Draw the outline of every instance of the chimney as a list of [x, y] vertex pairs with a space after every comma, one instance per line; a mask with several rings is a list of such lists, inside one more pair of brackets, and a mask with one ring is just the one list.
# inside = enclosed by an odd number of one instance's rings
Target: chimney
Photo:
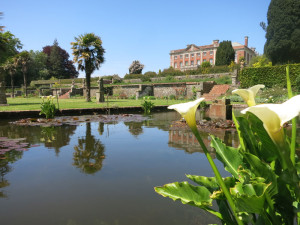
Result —
[[247, 48], [248, 46], [248, 36], [245, 36], [245, 44], [244, 44]]
[[214, 47], [217, 47], [219, 43], [219, 40], [213, 40], [213, 43]]

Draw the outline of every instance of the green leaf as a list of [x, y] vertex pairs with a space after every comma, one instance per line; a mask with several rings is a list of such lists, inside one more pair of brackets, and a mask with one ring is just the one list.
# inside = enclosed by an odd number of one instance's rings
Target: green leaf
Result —
[[230, 189], [230, 191], [233, 197], [233, 201], [235, 202], [236, 208], [237, 211], [251, 213], [259, 213], [263, 212], [264, 208], [265, 200], [265, 193], [269, 187], [270, 186], [264, 183], [252, 184], [248, 184], [244, 185], [240, 183], [238, 183], [235, 187]]
[[[193, 175], [186, 175], [186, 177], [198, 184], [202, 186], [204, 186], [211, 192], [213, 192], [215, 190], [220, 188], [220, 187], [217, 181], [216, 177], [209, 177]], [[235, 178], [231, 177], [225, 177], [227, 178], [223, 178], [223, 180], [227, 188], [233, 187], [235, 184]]]
[[241, 134], [243, 138], [246, 149], [252, 154], [257, 156], [267, 162], [270, 162], [274, 160], [278, 157], [278, 152], [277, 147], [269, 136], [263, 125], [263, 122], [257, 117], [253, 114], [249, 112], [247, 112], [245, 116], [246, 117], [238, 117], [236, 118], [238, 121], [240, 125]]
[[189, 204], [198, 207], [202, 208], [213, 205], [212, 204], [212, 199], [210, 199], [210, 196], [211, 192], [206, 188], [202, 186], [195, 186], [191, 185], [187, 182], [182, 182], [180, 183], [177, 182], [173, 183], [167, 184], [161, 187], [155, 187], [155, 191], [165, 197], [169, 197], [175, 201], [180, 199], [183, 204]]
[[238, 149], [231, 147], [227, 146], [219, 139], [211, 135], [211, 145], [216, 151], [217, 157], [224, 165], [225, 169], [229, 172], [237, 179], [238, 179], [238, 169], [242, 164], [242, 157], [239, 152]]
[[261, 161], [258, 157], [254, 155], [249, 153], [246, 153], [245, 152], [244, 157], [247, 161], [251, 167], [251, 171], [257, 176], [255, 177], [261, 177], [265, 179], [265, 183], [269, 184], [270, 182], [271, 184], [269, 189], [268, 189], [270, 196], [271, 197], [276, 194], [278, 193], [277, 182], [277, 176], [269, 165]]
[[180, 183], [177, 182], [173, 183], [167, 184], [161, 187], [156, 187], [154, 188], [157, 193], [165, 197], [169, 197], [175, 201], [180, 199], [183, 204], [187, 204], [198, 207], [207, 211], [216, 216], [220, 219], [223, 220], [223, 216], [218, 212], [208, 207], [212, 205], [212, 200], [210, 197], [211, 192], [206, 188], [204, 187], [196, 187], [192, 185], [191, 186], [188, 182], [184, 182]]

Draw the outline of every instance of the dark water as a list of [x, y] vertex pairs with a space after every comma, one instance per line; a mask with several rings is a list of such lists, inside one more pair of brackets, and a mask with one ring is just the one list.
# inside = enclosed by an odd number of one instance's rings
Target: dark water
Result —
[[[169, 131], [170, 123], [180, 118], [176, 112], [153, 114], [149, 120], [141, 122], [120, 122], [105, 124], [101, 122], [83, 123], [77, 126], [73, 125], [66, 125], [58, 127], [25, 127], [15, 126], [5, 123], [0, 124], [0, 137], [21, 138], [20, 143], [30, 146], [28, 151], [9, 151], [6, 158], [0, 159], [0, 224], [7, 225], [166, 225], [194, 225], [214, 223], [218, 222], [214, 217], [198, 208], [172, 201], [157, 194], [153, 188], [171, 182], [188, 180], [184, 174], [193, 174], [209, 176], [214, 175], [204, 155], [189, 131], [175, 130]], [[214, 134], [229, 143], [235, 145], [237, 137], [233, 131], [226, 131], [222, 130]], [[209, 143], [209, 138], [206, 132], [201, 132], [205, 142]], [[219, 168], [223, 167], [216, 161]], [[228, 174], [222, 171], [223, 176]]]

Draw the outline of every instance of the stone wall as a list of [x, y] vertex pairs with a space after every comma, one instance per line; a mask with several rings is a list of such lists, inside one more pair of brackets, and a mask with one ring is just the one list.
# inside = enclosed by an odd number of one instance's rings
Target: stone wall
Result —
[[[129, 85], [113, 85], [113, 95], [117, 95], [122, 98], [127, 98], [132, 96], [136, 96], [137, 91], [140, 97], [147, 95], [152, 95], [159, 98], [168, 97], [172, 95], [176, 97], [192, 98], [194, 95], [193, 89], [196, 91], [201, 91], [201, 93], [208, 93], [211, 89], [216, 83], [213, 81], [209, 81], [205, 82], [189, 82], [183, 83], [185, 82], [177, 83], [161, 83], [146, 85], [133, 84]], [[152, 93], [150, 92], [152, 88]]]
[[[226, 76], [230, 75], [231, 77], [232, 73], [219, 73], [217, 74], [208, 74], [194, 75], [176, 76], [173, 77], [174, 80], [179, 80], [196, 79], [214, 79], [218, 78], [222, 76]], [[128, 83], [140, 83], [142, 82], [141, 79], [123, 79], [123, 82]], [[166, 79], [165, 77], [157, 77], [153, 78], [149, 78], [151, 79], [151, 82], [155, 82], [162, 81]]]

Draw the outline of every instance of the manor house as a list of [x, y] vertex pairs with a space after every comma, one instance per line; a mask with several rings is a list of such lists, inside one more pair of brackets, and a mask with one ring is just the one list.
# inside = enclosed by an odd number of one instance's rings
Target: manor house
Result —
[[[208, 45], [198, 46], [194, 44], [187, 45], [187, 47], [183, 49], [173, 50], [170, 53], [170, 66], [176, 69], [183, 71], [188, 70], [195, 69], [204, 62], [206, 61], [210, 62], [211, 65], [215, 65], [216, 56], [216, 52], [219, 45], [219, 40], [213, 40], [212, 44]], [[244, 57], [246, 65], [247, 63], [248, 65], [252, 57], [257, 55], [254, 47], [248, 48], [248, 36], [246, 36], [244, 40], [244, 45], [237, 42], [232, 42], [232, 46], [235, 51], [235, 62], [238, 63], [240, 58]]]

